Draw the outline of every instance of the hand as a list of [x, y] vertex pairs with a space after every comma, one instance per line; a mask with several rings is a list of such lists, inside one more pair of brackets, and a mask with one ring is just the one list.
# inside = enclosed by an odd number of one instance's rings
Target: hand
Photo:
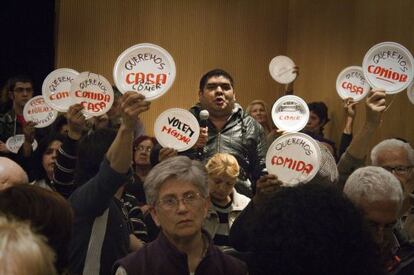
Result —
[[283, 183], [282, 182], [278, 180], [277, 176], [272, 174], [267, 174], [269, 175], [263, 175], [256, 183], [256, 193], [253, 198], [254, 203], [256, 203], [260, 201], [267, 196], [279, 190]]
[[122, 96], [120, 100], [120, 111], [122, 119], [121, 127], [122, 126], [132, 130], [137, 123], [139, 118], [139, 114], [148, 110], [150, 106], [150, 102], [145, 100], [145, 96], [141, 94], [131, 91], [129, 91]]
[[10, 153], [10, 152], [6, 146], [6, 144], [2, 141], [0, 141], [0, 152], [2, 153], [6, 153], [4, 154]]
[[371, 90], [368, 95], [366, 101], [366, 123], [372, 126], [378, 126], [381, 122], [382, 115], [384, 111], [386, 108], [386, 95], [384, 91], [380, 90]]
[[85, 124], [86, 124], [85, 118], [82, 112], [83, 108], [84, 107], [80, 104], [75, 104], [71, 106], [70, 106], [68, 110], [66, 115], [68, 123], [68, 136], [71, 138], [75, 140], [79, 140], [81, 138], [83, 129], [85, 128]]
[[30, 144], [30, 146], [33, 142], [35, 138], [35, 125], [38, 124], [32, 121], [29, 121], [23, 126], [22, 131], [24, 135], [25, 139], [25, 142]]
[[294, 66], [292, 69], [292, 73], [296, 74], [296, 76], [295, 80], [290, 83], [286, 84], [285, 87], [285, 95], [289, 95], [293, 94], [294, 90], [294, 83], [297, 78], [299, 75], [299, 68], [298, 66]]
[[166, 159], [172, 157], [176, 156], [178, 154], [177, 150], [176, 150], [172, 148], [161, 148], [159, 152], [159, 162], [161, 162]]
[[201, 148], [205, 147], [207, 143], [208, 139], [208, 127], [202, 127], [204, 128], [200, 128], [200, 134], [198, 139], [194, 146], [194, 148], [198, 149]]
[[355, 118], [356, 112], [356, 104], [359, 102], [355, 102], [352, 98], [348, 98], [344, 100], [344, 106], [343, 106], [345, 110], [346, 116], [351, 118]]

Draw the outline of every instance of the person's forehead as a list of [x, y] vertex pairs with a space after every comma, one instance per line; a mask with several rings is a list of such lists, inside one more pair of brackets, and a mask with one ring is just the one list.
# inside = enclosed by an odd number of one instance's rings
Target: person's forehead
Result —
[[150, 139], [147, 139], [143, 140], [143, 141], [139, 143], [139, 145], [152, 146], [153, 146], [153, 144], [151, 140]]
[[207, 84], [212, 83], [226, 83], [231, 84], [230, 80], [223, 76], [213, 76], [208, 79]]
[[16, 82], [15, 87], [20, 87], [24, 88], [28, 87], [32, 87], [32, 84], [29, 82], [22, 82], [18, 81], [20, 82]]
[[160, 198], [166, 196], [175, 196], [180, 197], [184, 194], [190, 192], [199, 192], [199, 191], [196, 186], [192, 183], [188, 181], [183, 181], [179, 179], [174, 178], [170, 178], [165, 181], [164, 182], [161, 186], [159, 192], [159, 196]]
[[394, 148], [387, 150], [389, 149], [379, 151], [378, 156], [378, 165], [381, 166], [399, 166], [399, 165], [403, 166], [407, 166], [409, 165], [409, 161], [407, 152], [402, 148], [398, 147], [400, 148]]
[[362, 197], [360, 204], [360, 206], [363, 210], [366, 219], [377, 223], [384, 224], [395, 222], [398, 217], [398, 214], [400, 206], [398, 202], [390, 199], [385, 199], [370, 201]]

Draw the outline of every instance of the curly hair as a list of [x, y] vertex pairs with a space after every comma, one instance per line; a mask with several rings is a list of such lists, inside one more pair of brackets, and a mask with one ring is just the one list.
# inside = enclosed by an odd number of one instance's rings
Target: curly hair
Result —
[[383, 274], [376, 246], [365, 224], [361, 214], [353, 204], [334, 186], [325, 184], [310, 183], [306, 184], [300, 184], [294, 187], [284, 187], [279, 191], [265, 199], [257, 205], [257, 214], [254, 218], [254, 225], [253, 233], [256, 237], [251, 240], [252, 253], [254, 261], [249, 265], [253, 274], [287, 274], [291, 275], [298, 274], [340, 274]]

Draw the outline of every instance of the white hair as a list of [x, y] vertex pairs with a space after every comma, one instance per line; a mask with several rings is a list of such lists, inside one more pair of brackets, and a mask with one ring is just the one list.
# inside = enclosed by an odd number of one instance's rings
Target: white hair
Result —
[[372, 148], [371, 153], [371, 161], [372, 165], [378, 166], [378, 157], [381, 152], [386, 151], [396, 150], [397, 148], [401, 148], [407, 152], [408, 159], [411, 165], [414, 165], [414, 150], [410, 145], [409, 143], [396, 139], [392, 138], [394, 139], [387, 139], [382, 141]]
[[358, 206], [360, 205], [362, 199], [370, 202], [382, 200], [397, 202], [402, 208], [403, 198], [403, 191], [400, 183], [396, 177], [390, 172], [381, 167], [367, 166], [368, 167], [363, 167], [356, 170], [350, 175], [345, 184], [343, 191], [354, 204]]

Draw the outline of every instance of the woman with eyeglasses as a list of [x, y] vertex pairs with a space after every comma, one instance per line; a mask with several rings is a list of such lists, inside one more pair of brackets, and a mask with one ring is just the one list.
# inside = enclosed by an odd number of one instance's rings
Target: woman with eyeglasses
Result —
[[135, 182], [127, 184], [124, 191], [135, 196], [141, 205], [146, 205], [146, 200], [145, 195], [143, 187], [143, 183], [145, 179], [152, 167], [150, 160], [150, 153], [152, 149], [157, 143], [156, 138], [144, 135], [140, 135], [134, 142], [133, 147], [133, 158], [132, 162], [133, 164], [134, 176]]
[[154, 167], [147, 176], [144, 186], [148, 204], [151, 205], [150, 213], [161, 230], [158, 238], [154, 241], [145, 245], [139, 250], [118, 261], [115, 265], [116, 274], [193, 274], [197, 275], [206, 274], [248, 274], [245, 264], [233, 257], [224, 254], [213, 244], [209, 234], [201, 229], [209, 207], [208, 189], [206, 171], [201, 163], [184, 156], [177, 156], [165, 160]]

